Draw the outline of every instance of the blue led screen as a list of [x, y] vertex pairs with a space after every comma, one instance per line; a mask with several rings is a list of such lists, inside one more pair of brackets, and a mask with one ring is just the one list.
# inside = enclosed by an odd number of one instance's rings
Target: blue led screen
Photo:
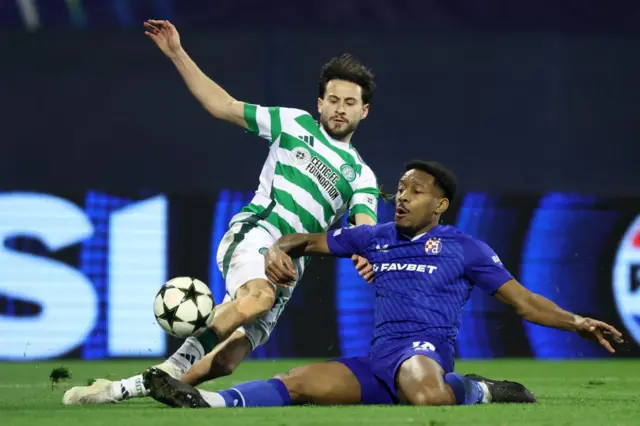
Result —
[[[192, 273], [209, 284], [217, 304], [222, 302], [227, 292], [216, 262], [218, 246], [232, 217], [252, 198], [254, 192], [227, 190], [211, 195], [198, 195], [195, 210], [184, 209], [185, 199], [171, 194], [124, 195], [92, 190], [81, 193], [53, 194], [34, 192], [0, 192], [0, 328], [0, 359], [27, 360], [69, 357], [96, 359], [115, 357], [163, 357], [180, 343], [166, 335], [154, 321], [151, 301], [160, 286], [173, 275]], [[621, 355], [637, 355], [640, 338], [640, 236], [637, 199], [609, 200], [583, 195], [552, 193], [527, 197], [509, 197], [475, 192], [464, 194], [459, 204], [443, 219], [491, 245], [514, 276], [530, 289], [546, 296], [572, 311], [609, 321], [624, 331], [631, 343]], [[313, 258], [269, 341], [251, 354], [251, 358], [356, 356], [366, 354], [373, 329], [375, 291], [357, 275], [350, 259], [339, 259]], [[605, 356], [600, 348], [571, 334], [526, 323], [495, 298], [474, 290], [463, 312], [457, 344], [457, 357], [463, 359], [528, 356], [547, 359]], [[391, 203], [379, 202], [379, 221], [392, 221], [394, 208]], [[347, 226], [345, 219], [337, 226]]]

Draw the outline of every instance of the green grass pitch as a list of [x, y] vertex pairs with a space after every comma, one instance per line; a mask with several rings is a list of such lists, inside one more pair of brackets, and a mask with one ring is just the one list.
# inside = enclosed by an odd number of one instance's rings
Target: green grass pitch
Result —
[[[105, 377], [111, 379], [126, 377], [153, 364], [149, 361], [118, 361], [96, 362], [68, 361], [28, 363], [0, 363], [0, 424], [4, 426], [83, 426], [106, 425], [148, 426], [261, 425], [425, 425], [434, 426], [457, 425], [581, 425], [640, 425], [640, 361], [628, 360], [543, 362], [527, 360], [500, 360], [502, 361], [457, 362], [457, 371], [464, 373], [473, 372], [496, 378], [507, 378], [523, 382], [537, 395], [540, 403], [536, 405], [497, 405], [458, 407], [358, 406], [336, 407], [319, 407], [309, 406], [261, 409], [227, 409], [193, 410], [167, 408], [149, 398], [133, 400], [118, 404], [105, 406], [64, 407], [61, 403], [63, 391], [73, 385], [84, 384], [91, 378]], [[202, 386], [210, 390], [222, 389], [244, 381], [267, 378], [309, 361], [303, 360], [245, 362], [233, 376], [217, 380]], [[62, 365], [71, 369], [72, 378], [59, 384], [53, 389], [49, 377], [51, 370]]]

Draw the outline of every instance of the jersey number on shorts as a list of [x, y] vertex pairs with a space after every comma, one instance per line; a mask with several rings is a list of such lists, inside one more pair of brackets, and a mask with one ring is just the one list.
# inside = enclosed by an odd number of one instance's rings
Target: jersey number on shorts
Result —
[[414, 350], [427, 351], [431, 351], [431, 352], [435, 351], [435, 347], [432, 343], [428, 342], [416, 341], [417, 342], [413, 342], [413, 348]]

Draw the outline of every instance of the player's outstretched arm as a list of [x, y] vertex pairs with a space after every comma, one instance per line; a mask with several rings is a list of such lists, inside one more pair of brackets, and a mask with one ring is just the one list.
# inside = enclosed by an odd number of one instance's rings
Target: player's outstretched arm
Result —
[[276, 241], [264, 254], [265, 260], [265, 271], [268, 279], [272, 282], [281, 285], [293, 285], [296, 279], [296, 270], [291, 259], [293, 257], [299, 257], [304, 255], [325, 254], [330, 254], [327, 242], [327, 233], [317, 233], [315, 234], [291, 234], [283, 236]]
[[501, 286], [496, 293], [498, 299], [511, 306], [527, 321], [544, 326], [576, 332], [583, 337], [597, 342], [607, 349], [610, 353], [616, 353], [609, 340], [613, 340], [619, 344], [623, 341], [621, 333], [614, 327], [604, 322], [579, 316], [563, 309], [553, 302], [541, 295], [531, 292], [513, 278]]
[[307, 255], [331, 254], [327, 241], [327, 233], [321, 233], [303, 234], [295, 233], [283, 236], [276, 241], [272, 247], [280, 250], [292, 257], [296, 258]]
[[144, 23], [145, 34], [153, 40], [160, 49], [175, 65], [190, 91], [207, 110], [215, 117], [238, 125], [246, 129], [248, 126], [244, 118], [244, 103], [236, 100], [221, 87], [203, 73], [182, 47], [178, 31], [173, 24], [165, 20], [148, 20]]

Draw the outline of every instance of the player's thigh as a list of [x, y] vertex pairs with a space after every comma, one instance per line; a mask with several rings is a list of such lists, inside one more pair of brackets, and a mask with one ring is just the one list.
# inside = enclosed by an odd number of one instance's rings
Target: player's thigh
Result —
[[[231, 299], [235, 299], [262, 292], [275, 291], [276, 286], [270, 283], [265, 273], [264, 257], [263, 252], [275, 243], [276, 238], [265, 229], [259, 226], [250, 224], [235, 223], [225, 235], [220, 244], [217, 256], [218, 267], [224, 276], [227, 293]], [[304, 271], [304, 263], [302, 259], [295, 259], [294, 264], [299, 279]]]
[[263, 228], [253, 224], [241, 223], [236, 223], [227, 232], [220, 243], [217, 255], [217, 261], [219, 269], [225, 279], [226, 289], [231, 298], [235, 300], [237, 291], [247, 283], [258, 280], [268, 282], [265, 272], [263, 252], [277, 240]]
[[359, 381], [351, 370], [343, 363], [332, 361], [315, 363], [295, 368], [291, 370], [286, 374], [279, 376], [287, 388], [295, 404], [304, 404], [309, 403], [321, 405], [348, 405], [359, 404], [361, 400], [361, 390]]
[[[268, 281], [264, 271], [264, 263], [263, 250], [269, 247], [275, 242], [275, 238], [264, 229], [258, 226], [248, 227], [243, 230], [235, 224], [230, 231], [232, 236], [223, 238], [225, 246], [218, 252], [218, 262], [224, 275], [228, 299], [234, 300], [233, 309], [248, 319], [243, 325], [243, 329], [253, 348], [263, 344], [268, 340], [293, 291], [292, 287], [278, 287]], [[304, 268], [302, 260], [294, 261], [299, 276], [301, 276]]]
[[455, 398], [451, 390], [444, 382], [444, 370], [435, 360], [424, 355], [415, 355], [402, 362], [396, 374], [396, 382], [398, 397], [401, 403], [408, 403], [414, 405], [451, 405], [455, 403]]
[[235, 306], [240, 312], [252, 316], [259, 312], [264, 312], [271, 308], [275, 302], [276, 292], [276, 287], [268, 281], [264, 269], [264, 258], [261, 252], [264, 248], [270, 247], [276, 239], [264, 229], [250, 224], [235, 224], [228, 233], [232, 238], [225, 236], [218, 254], [218, 264], [225, 279], [226, 291], [230, 298], [238, 301]]

